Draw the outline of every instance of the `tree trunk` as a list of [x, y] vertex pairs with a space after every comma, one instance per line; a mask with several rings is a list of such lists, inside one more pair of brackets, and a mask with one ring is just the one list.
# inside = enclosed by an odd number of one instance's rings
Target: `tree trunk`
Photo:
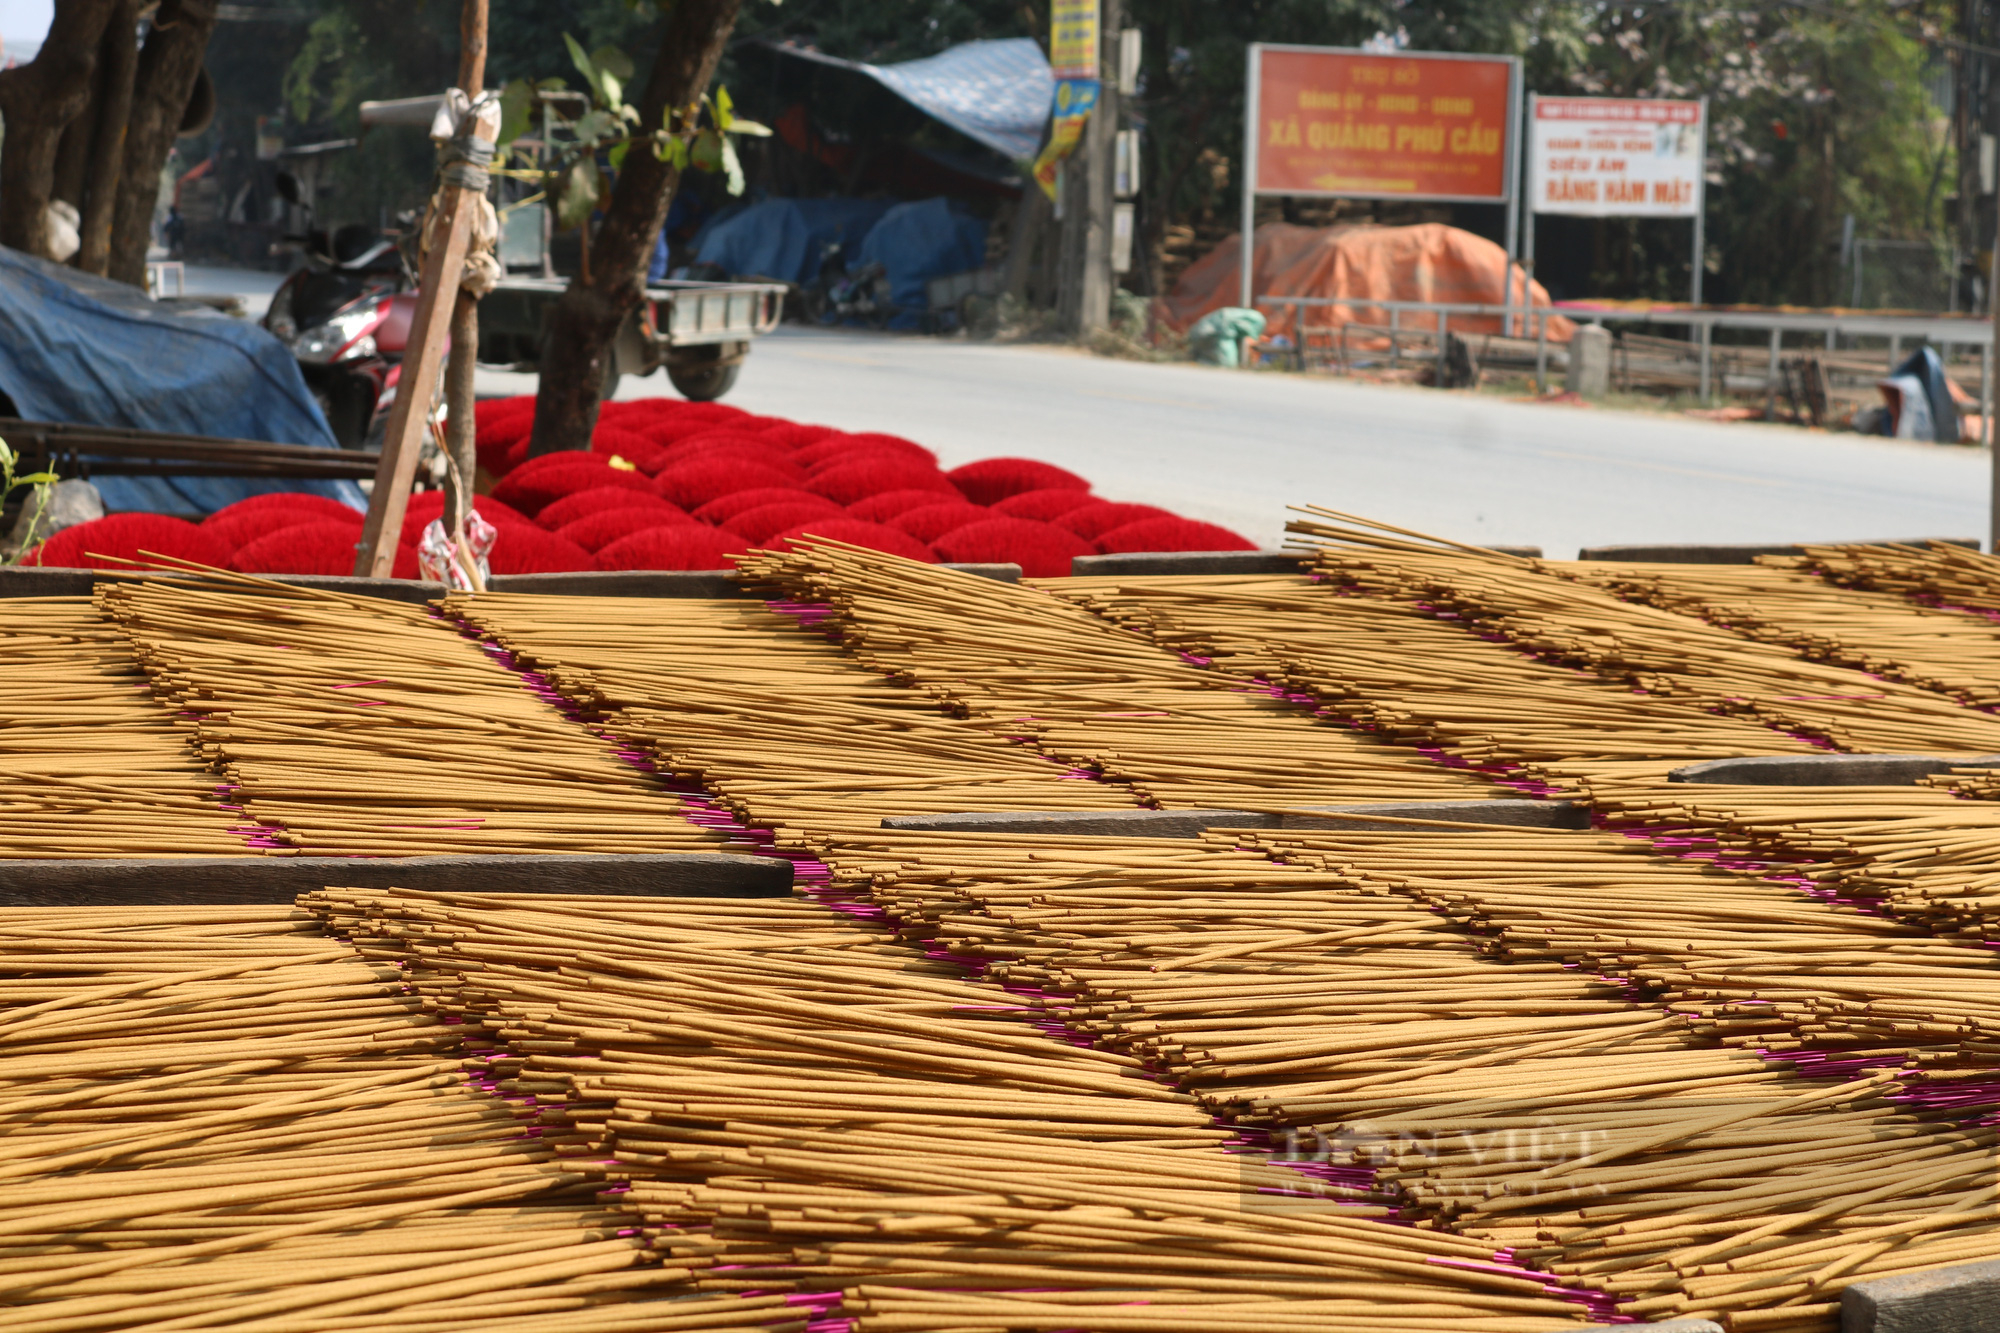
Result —
[[58, 149], [64, 130], [88, 105], [101, 40], [110, 15], [121, 6], [118, 0], [57, 0], [48, 37], [32, 63], [0, 72], [0, 116], [4, 116], [6, 131], [4, 152], [0, 152], [0, 244], [44, 257], [48, 255], [47, 209], [52, 197]]
[[65, 126], [59, 139], [52, 181], [51, 198], [69, 203], [81, 211], [86, 195], [90, 145], [94, 135], [100, 103], [96, 86], [101, 75], [101, 67], [94, 69], [91, 91], [82, 110]]
[[[446, 491], [446, 504], [442, 519], [447, 532], [455, 532], [472, 503], [472, 488], [476, 465], [475, 434], [475, 375], [479, 329], [477, 299], [461, 289], [457, 295], [450, 327], [451, 353], [445, 371], [446, 445], [456, 472]], [[488, 15], [486, 4], [464, 4], [461, 14], [461, 45], [458, 86], [474, 99], [482, 91], [487, 51]]]
[[[645, 270], [677, 185], [679, 172], [636, 143], [624, 160], [602, 224], [590, 242], [590, 279], [574, 278], [553, 311], [540, 359], [540, 377], [530, 455], [589, 448], [613, 342], [621, 325], [642, 299]], [[680, 0], [671, 11], [640, 102], [638, 134], [648, 134], [664, 125], [669, 108], [690, 108], [707, 89], [740, 6], [740, 0]]]
[[85, 180], [85, 198], [81, 208], [81, 246], [75, 263], [82, 270], [100, 275], [108, 273], [112, 221], [123, 164], [123, 144], [134, 95], [138, 53], [137, 25], [139, 9], [138, 0], [122, 0], [106, 25], [97, 74], [92, 136]]
[[217, 18], [217, 0], [162, 0], [138, 57], [130, 114], [127, 119], [116, 197], [111, 211], [107, 276], [141, 287], [145, 282], [145, 262], [159, 189], [159, 174], [171, 150], [202, 67], [204, 54]]

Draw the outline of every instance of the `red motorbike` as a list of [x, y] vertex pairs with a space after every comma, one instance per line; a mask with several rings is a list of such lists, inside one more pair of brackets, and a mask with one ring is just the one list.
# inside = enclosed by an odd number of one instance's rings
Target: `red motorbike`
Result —
[[[417, 298], [410, 269], [395, 240], [366, 225], [349, 225], [330, 233], [318, 229], [290, 240], [302, 246], [305, 263], [274, 294], [262, 324], [292, 351], [341, 448], [378, 448], [388, 409], [392, 404]], [[279, 191], [289, 197], [295, 192], [286, 190], [288, 172], [279, 174]]]

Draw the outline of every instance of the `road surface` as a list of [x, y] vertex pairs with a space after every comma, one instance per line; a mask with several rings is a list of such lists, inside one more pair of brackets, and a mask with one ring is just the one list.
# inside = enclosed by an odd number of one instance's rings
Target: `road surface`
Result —
[[[1041, 458], [1078, 472], [1109, 498], [1154, 504], [1229, 527], [1264, 546], [1279, 544], [1287, 504], [1314, 503], [1473, 543], [1535, 543], [1557, 558], [1591, 545], [1664, 542], [1773, 542], [1985, 535], [1989, 468], [1986, 451], [1752, 424], [1720, 425], [1664, 415], [1507, 401], [1473, 394], [1191, 366], [1115, 361], [1064, 350], [788, 327], [757, 343], [728, 402], [750, 410], [841, 427], [903, 434], [934, 449], [947, 466], [1001, 454]], [[621, 399], [673, 393], [663, 375], [622, 381]], [[533, 377], [482, 373], [482, 393], [532, 391]]]

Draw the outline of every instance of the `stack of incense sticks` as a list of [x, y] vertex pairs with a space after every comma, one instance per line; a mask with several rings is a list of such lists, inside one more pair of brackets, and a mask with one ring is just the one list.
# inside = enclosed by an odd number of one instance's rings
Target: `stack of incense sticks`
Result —
[[1804, 564], [1840, 586], [1898, 594], [1922, 603], [1984, 613], [2000, 612], [2000, 557], [1945, 543], [1933, 542], [1921, 547], [1906, 545], [1806, 545]]
[[1764, 557], [1754, 566], [1711, 566], [1542, 562], [1544, 570], [1594, 584], [1625, 598], [1700, 618], [1760, 641], [1781, 645], [1807, 658], [1855, 668], [1934, 691], [1979, 708], [2000, 703], [2000, 626], [1983, 614], [1919, 604], [1900, 593], [1840, 587], [1811, 568], [1805, 557]]
[[[182, 584], [111, 590], [62, 649], [73, 660], [115, 621], [133, 648], [104, 658], [147, 704], [134, 734], [187, 736], [263, 827], [310, 851], [618, 850], [720, 845], [669, 777], [828, 867], [818, 902], [450, 896], [329, 888], [290, 911], [2, 912], [0, 1092], [35, 1189], [12, 1233], [0, 1206], [0, 1284], [33, 1333], [112, 1328], [642, 1329], [763, 1327], [889, 1330], [1288, 1328], [1534, 1333], [1610, 1316], [1710, 1315], [1733, 1329], [1829, 1333], [1848, 1284], [1987, 1256], [2000, 1241], [2000, 1163], [1987, 1117], [2000, 1091], [2000, 983], [1987, 945], [2000, 921], [1987, 772], [1902, 789], [1694, 788], [1663, 780], [1689, 759], [1860, 746], [1983, 754], [1992, 719], [1940, 684], [1973, 638], [1924, 659], [1896, 601], [1948, 583], [1975, 608], [1984, 566], [1944, 554], [1865, 551], [1871, 578], [1818, 565], [1703, 583], [1702, 571], [1620, 574], [1458, 551], [1320, 516], [1320, 578], [1066, 580], [1012, 588], [824, 542], [748, 564], [791, 604], [454, 596], [438, 615], [340, 595]], [[1500, 792], [1434, 755], [1581, 795], [1617, 832], [1451, 827], [1221, 831], [1185, 841], [882, 830], [891, 813], [1211, 805], [1257, 809]], [[101, 1237], [57, 1210], [108, 1203]]]
[[[1288, 1134], [1310, 1162], [1354, 1176], [1373, 1167], [1372, 1189], [1421, 1217], [1623, 1298], [1625, 1314], [1726, 1316], [1732, 1327], [1831, 1330], [1840, 1289], [1852, 1281], [1969, 1260], [2000, 1237], [1994, 1133], [1919, 1114], [1911, 1100], [1947, 1095], [1991, 1069], [1902, 1073], [1940, 1051], [1912, 1024], [1834, 1062], [1794, 1051], [1785, 1064], [1764, 1057], [1777, 1040], [1728, 1040], [1729, 1005], [1697, 998], [1693, 982], [1748, 978], [1782, 999], [1799, 987], [1837, 1001], [1854, 979], [1896, 991], [2000, 998], [2000, 988], [1958, 948], [1758, 880], [1709, 873], [1600, 835], [1494, 831], [1491, 835], [1253, 833], [1240, 840], [1298, 865], [1261, 867], [1218, 833], [1182, 846], [1113, 839], [1007, 838], [886, 831], [832, 859], [837, 884], [869, 895], [937, 946], [987, 959], [994, 979], [1044, 989], [1048, 1008], [1114, 1050], [1133, 1050], [1210, 1105]], [[1552, 941], [1510, 916], [1525, 902], [1571, 942]], [[1631, 986], [1591, 975], [1601, 955]], [[1442, 905], [1460, 928], [1441, 928], [1429, 905]], [[1890, 938], [1879, 959], [1857, 947]], [[1525, 925], [1529, 948], [1508, 947]], [[1793, 1004], [1799, 1024], [1820, 1017]]]
[[497, 656], [420, 609], [376, 599], [303, 590], [233, 589], [150, 581], [100, 588], [98, 601], [129, 637], [154, 689], [189, 721], [193, 740], [251, 818], [274, 830], [285, 846], [307, 854], [387, 856], [457, 853], [644, 852], [721, 849], [724, 838], [687, 822], [683, 801], [533, 693]]
[[1228, 1137], [1190, 1098], [1152, 1079], [1131, 1054], [1064, 1042], [1028, 1023], [1045, 1012], [913, 951], [886, 929], [858, 920], [841, 925], [813, 904], [755, 903], [720, 909], [682, 902], [510, 900], [504, 908], [397, 893], [327, 890], [308, 902], [367, 956], [404, 958], [417, 991], [514, 1055], [499, 1061], [508, 1086], [548, 1097], [544, 1121], [586, 1141], [607, 1178], [630, 1183], [616, 1198], [674, 1264], [698, 1261], [697, 1291], [835, 1292], [858, 1328], [1097, 1328], [1102, 1299], [1119, 1296], [1120, 1329], [1291, 1328], [1537, 1333], [1588, 1317], [1543, 1279], [1500, 1261], [1491, 1243], [1380, 1221], [1383, 1210], [1307, 1193], [1302, 1175], [1218, 1144]]
[[1811, 661], [1779, 646], [1746, 637], [1689, 615], [1625, 601], [1605, 591], [1544, 572], [1536, 562], [1495, 555], [1478, 557], [1317, 518], [1291, 521], [1287, 528], [1322, 544], [1316, 570], [1327, 579], [1453, 611], [1475, 629], [1502, 636], [1520, 648], [1636, 688], [1715, 711], [1743, 714], [1783, 730], [1818, 737], [1838, 749], [1864, 752], [1935, 751], [1974, 754], [2000, 750], [2000, 718], [1961, 706], [1921, 687], [1886, 680], [1849, 668]]
[[1747, 718], [1718, 715], [1680, 699], [1651, 696], [1564, 665], [1543, 661], [1477, 631], [1461, 617], [1440, 615], [1420, 598], [1352, 593], [1302, 576], [1232, 579], [1158, 576], [1047, 581], [1036, 585], [1166, 644], [1211, 657], [1221, 665], [1277, 680], [1378, 736], [1410, 745], [1434, 746], [1471, 764], [1504, 765], [1547, 761], [1650, 762], [1654, 772], [1692, 761], [1751, 753], [1813, 753], [1816, 747]]
[[0, 601], [0, 815], [5, 818], [6, 838], [0, 858], [80, 858], [241, 855], [252, 850], [233, 828], [242, 818], [217, 791], [217, 781], [187, 743], [187, 732], [156, 702], [124, 636], [84, 598], [37, 598]]
[[556, 598], [487, 594], [450, 599], [448, 611], [558, 688], [572, 705], [680, 778], [699, 783], [746, 824], [773, 830], [787, 847], [810, 830], [851, 824], [874, 828], [885, 815], [986, 810], [1061, 810], [1139, 807], [1138, 798], [1127, 785], [1067, 778], [1065, 768], [1029, 747], [943, 714], [931, 696], [896, 685], [857, 663], [823, 636], [750, 600]]
[[1309, 864], [1341, 865], [1368, 880], [1382, 879], [1478, 933], [1501, 958], [1565, 963], [1626, 980], [1691, 1014], [1694, 1028], [1724, 1042], [1770, 1050], [1841, 1050], [1978, 1069], [2000, 1066], [2000, 982], [1989, 950], [1817, 897], [1803, 889], [1690, 861], [1653, 856], [1627, 838], [1595, 833], [1557, 837], [1526, 830], [1454, 836], [1449, 847], [1410, 844], [1407, 835], [1316, 833], [1296, 839], [1281, 832], [1248, 839], [1258, 846], [1291, 849]]
[[797, 600], [824, 604], [844, 647], [865, 665], [925, 691], [959, 713], [990, 726], [1032, 735], [1042, 751], [1129, 783], [1147, 802], [1164, 808], [1237, 807], [1250, 794], [1305, 804], [1478, 798], [1494, 794], [1486, 781], [1384, 743], [1336, 720], [1319, 720], [1263, 682], [1202, 666], [1029, 587], [1005, 584], [836, 543], [809, 541], [791, 555], [759, 555], [741, 562], [752, 578]]
[[120, 1329], [343, 1330], [617, 1333], [689, 1328], [804, 1328], [782, 1299], [654, 1302], [650, 1296], [692, 1297], [693, 1265], [664, 1260], [623, 1212], [596, 1202], [597, 1165], [569, 1160], [574, 1145], [535, 1127], [532, 1099], [504, 1100], [468, 1079], [468, 1031], [431, 1015], [394, 967], [365, 960], [294, 908], [14, 908], [0, 916], [0, 1283], [9, 1333]]

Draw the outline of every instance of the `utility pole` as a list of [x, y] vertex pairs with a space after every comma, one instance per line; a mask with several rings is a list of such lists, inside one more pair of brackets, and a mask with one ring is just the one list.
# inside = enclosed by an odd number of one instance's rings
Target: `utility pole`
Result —
[[1061, 190], [1063, 216], [1060, 225], [1061, 258], [1058, 283], [1058, 316], [1063, 329], [1082, 336], [1109, 327], [1114, 276], [1112, 272], [1113, 178], [1119, 103], [1117, 84], [1118, 34], [1123, 22], [1123, 0], [1100, 0], [1097, 42], [1099, 97], [1077, 151], [1064, 162]]

